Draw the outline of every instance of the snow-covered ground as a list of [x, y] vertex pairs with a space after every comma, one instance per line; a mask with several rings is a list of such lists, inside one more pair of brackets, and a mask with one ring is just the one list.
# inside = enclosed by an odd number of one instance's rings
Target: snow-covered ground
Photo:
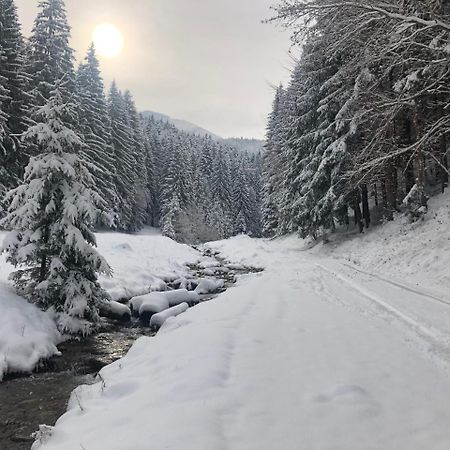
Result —
[[151, 286], [157, 291], [166, 282], [186, 275], [188, 271], [186, 264], [197, 262], [201, 255], [189, 246], [177, 243], [169, 238], [162, 236], [158, 230], [148, 228], [137, 234], [131, 235], [116, 233], [100, 233], [96, 234], [99, 253], [103, 255], [114, 270], [113, 278], [108, 279], [104, 278], [100, 280], [102, 285], [110, 294], [113, 300], [118, 300], [148, 293]]
[[[149, 228], [136, 235], [129, 235], [117, 233], [98, 233], [97, 238], [100, 252], [107, 260], [114, 270], [114, 277], [109, 279], [102, 278], [101, 283], [114, 299], [129, 298], [135, 295], [149, 292], [152, 287], [156, 289], [164, 284], [165, 280], [173, 279], [185, 275], [188, 269], [184, 264], [197, 262], [201, 256], [200, 253], [185, 245], [181, 245]], [[15, 269], [5, 261], [5, 255], [0, 255], [0, 381], [7, 372], [30, 372], [40, 360], [59, 354], [56, 346], [61, 340], [52, 318], [13, 293], [8, 276]], [[6, 234], [0, 231], [0, 247]]]
[[[0, 255], [0, 382], [7, 372], [30, 372], [42, 360], [58, 354], [57, 345], [61, 338], [51, 317], [15, 294], [8, 280], [9, 273], [13, 271], [13, 267], [6, 262], [4, 256]], [[6, 233], [0, 232], [0, 247]]]
[[[442, 197], [435, 202], [439, 218], [415, 225], [408, 237], [402, 237], [402, 230], [411, 226], [397, 222], [358, 238], [354, 243], [342, 242], [310, 249], [307, 244], [292, 237], [270, 241], [240, 237], [207, 245], [235, 263], [265, 267], [264, 273], [242, 276], [237, 285], [214, 301], [200, 305], [175, 318], [169, 319], [155, 338], [140, 338], [123, 359], [103, 369], [98, 384], [79, 387], [72, 397], [69, 409], [51, 432], [43, 434], [35, 449], [98, 450], [163, 448], [179, 450], [217, 449], [250, 450], [370, 450], [448, 450], [450, 443], [450, 408], [447, 403], [450, 393], [450, 305], [442, 294], [448, 292], [449, 285], [442, 264], [450, 250], [450, 241], [441, 237], [448, 234], [450, 220], [444, 209], [449, 197]], [[380, 260], [388, 248], [391, 259]], [[375, 245], [376, 239], [386, 239], [386, 244]], [[420, 262], [419, 253], [423, 251], [426, 262]]]

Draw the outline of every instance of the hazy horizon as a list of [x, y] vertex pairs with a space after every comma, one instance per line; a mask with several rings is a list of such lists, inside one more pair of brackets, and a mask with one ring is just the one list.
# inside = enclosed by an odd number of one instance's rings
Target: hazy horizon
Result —
[[[272, 86], [289, 79], [289, 36], [274, 25], [260, 23], [271, 15], [270, 7], [275, 0], [245, 0], [232, 6], [225, 0], [197, 0], [188, 4], [182, 0], [154, 0], [150, 6], [148, 0], [134, 0], [131, 6], [125, 6], [121, 0], [98, 0], [94, 3], [83, 0], [66, 0], [69, 22], [72, 28], [71, 46], [75, 49], [77, 62], [81, 61], [91, 41], [94, 28], [100, 23], [109, 22], [117, 26], [124, 35], [125, 47], [122, 54], [112, 59], [100, 58], [106, 88], [114, 78], [122, 89], [130, 89], [140, 110], [151, 110], [193, 123], [223, 137], [263, 138], [267, 116], [270, 111], [274, 93]], [[38, 0], [16, 0], [25, 36], [29, 36], [37, 10]]]

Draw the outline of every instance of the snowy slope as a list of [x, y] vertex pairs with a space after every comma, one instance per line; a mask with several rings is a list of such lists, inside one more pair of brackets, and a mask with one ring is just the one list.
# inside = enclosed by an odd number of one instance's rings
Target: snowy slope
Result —
[[157, 288], [166, 281], [175, 279], [187, 273], [186, 264], [195, 262], [201, 257], [200, 253], [186, 245], [177, 243], [169, 238], [165, 237], [156, 229], [147, 228], [141, 232], [133, 235], [110, 232], [106, 233], [100, 233], [96, 235], [99, 252], [104, 256], [113, 269], [113, 278], [109, 279], [104, 278], [100, 280], [102, 285], [110, 294], [115, 301], [124, 298], [129, 298], [149, 292], [151, 287]]
[[395, 221], [376, 227], [364, 234], [354, 234], [350, 236], [340, 235], [332, 236], [332, 243], [317, 246], [312, 252], [318, 256], [331, 257], [341, 260], [360, 269], [381, 275], [399, 282], [405, 282], [429, 290], [437, 291], [438, 294], [450, 296], [450, 196], [448, 191], [431, 199], [429, 203], [430, 211], [426, 216], [424, 221], [412, 224], [403, 216], [399, 216]]
[[[450, 441], [448, 398], [450, 394], [450, 305], [413, 285], [400, 285], [344, 265], [346, 253], [335, 248], [332, 258], [292, 237], [271, 241], [240, 237], [208, 245], [236, 263], [266, 267], [264, 273], [242, 277], [236, 286], [212, 302], [203, 304], [168, 322], [155, 338], [141, 338], [125, 358], [101, 370], [102, 383], [80, 387], [72, 398], [69, 411], [59, 420], [48, 441], [36, 444], [34, 448], [99, 450], [165, 448], [184, 450], [213, 449], [253, 450], [399, 450], [448, 450]], [[416, 233], [429, 233], [435, 224], [430, 221], [419, 226]], [[403, 248], [400, 242], [392, 261], [398, 262]], [[426, 270], [438, 269], [439, 264]]]
[[[61, 338], [51, 317], [26, 301], [22, 298], [15, 295], [8, 280], [8, 275], [14, 269], [5, 260], [4, 256], [0, 255], [0, 381], [7, 372], [31, 372], [39, 361], [59, 353], [56, 347]], [[5, 233], [0, 232], [0, 244], [3, 240]]]

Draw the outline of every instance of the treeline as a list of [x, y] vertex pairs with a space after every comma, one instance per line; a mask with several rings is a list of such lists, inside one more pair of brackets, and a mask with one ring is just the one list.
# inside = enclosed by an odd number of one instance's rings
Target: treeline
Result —
[[448, 135], [450, 128], [450, 5], [444, 0], [395, 0], [388, 3], [374, 0], [284, 0], [274, 7], [276, 14], [275, 21], [279, 21], [292, 30], [294, 43], [302, 43], [302, 52], [287, 87], [278, 89], [268, 124], [264, 171], [263, 220], [265, 233], [269, 235], [294, 232], [315, 238], [353, 219], [361, 231], [370, 225], [373, 211], [381, 212], [388, 221], [396, 211], [406, 210], [413, 221], [426, 214], [428, 197], [448, 186]]
[[240, 232], [255, 235], [261, 234], [261, 220], [259, 210], [262, 193], [260, 176], [261, 166], [260, 157], [247, 155], [215, 142], [209, 138], [186, 134], [167, 124], [139, 115], [130, 91], [122, 92], [114, 82], [106, 95], [97, 57], [92, 45], [85, 59], [76, 69], [74, 53], [69, 44], [70, 30], [63, 0], [44, 0], [39, 2], [39, 10], [30, 39], [25, 39], [21, 33], [14, 0], [0, 0], [0, 217], [9, 205], [1, 204], [6, 192], [21, 184], [30, 159], [48, 151], [33, 140], [24, 139], [25, 132], [41, 120], [43, 106], [51, 100], [56, 88], [63, 104], [71, 104], [70, 113], [65, 115], [63, 122], [65, 127], [79, 136], [82, 142], [77, 151], [83, 164], [88, 168], [93, 181], [93, 188], [101, 197], [102, 220], [96, 225], [124, 231], [137, 231], [147, 224], [161, 227], [166, 234], [177, 239], [190, 242], [227, 237]]

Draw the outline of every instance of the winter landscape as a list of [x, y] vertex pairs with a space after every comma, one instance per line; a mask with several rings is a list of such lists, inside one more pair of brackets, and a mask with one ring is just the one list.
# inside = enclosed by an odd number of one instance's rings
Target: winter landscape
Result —
[[449, 450], [450, 444], [450, 211], [448, 154], [450, 146], [450, 5], [444, 0], [245, 0], [232, 5], [228, 1], [138, 0], [129, 5], [117, 0], [0, 0], [0, 450]]

